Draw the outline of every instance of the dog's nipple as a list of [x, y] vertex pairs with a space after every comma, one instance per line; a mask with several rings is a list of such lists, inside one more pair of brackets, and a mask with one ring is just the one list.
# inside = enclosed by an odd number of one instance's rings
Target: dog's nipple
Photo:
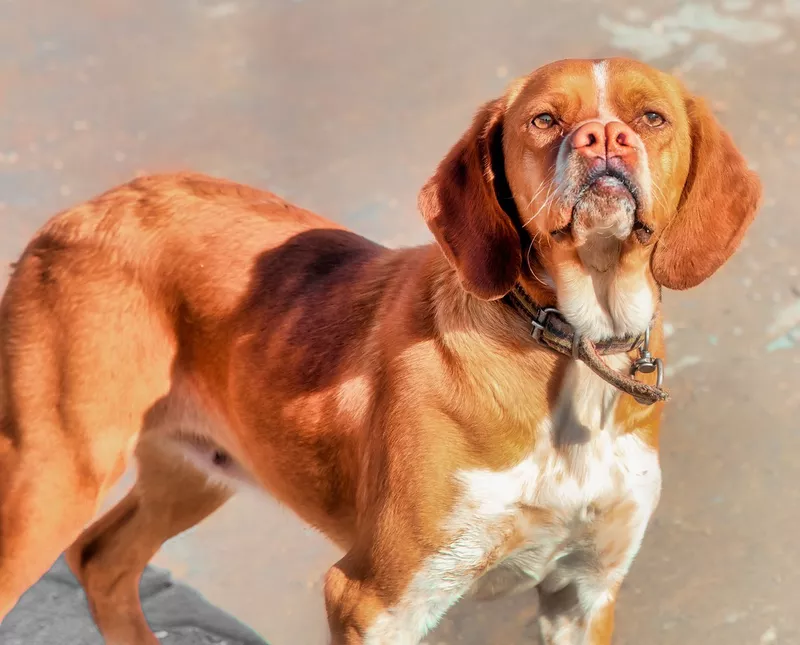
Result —
[[212, 456], [212, 461], [214, 465], [220, 467], [224, 467], [228, 465], [230, 461], [230, 457], [224, 452], [220, 450], [215, 450]]

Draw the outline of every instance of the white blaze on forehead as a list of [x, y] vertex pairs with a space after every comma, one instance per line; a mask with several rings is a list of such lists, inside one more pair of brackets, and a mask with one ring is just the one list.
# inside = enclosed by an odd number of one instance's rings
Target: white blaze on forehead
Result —
[[593, 63], [593, 75], [595, 86], [598, 110], [598, 117], [603, 121], [611, 120], [614, 118], [609, 106], [607, 93], [608, 87], [608, 60]]

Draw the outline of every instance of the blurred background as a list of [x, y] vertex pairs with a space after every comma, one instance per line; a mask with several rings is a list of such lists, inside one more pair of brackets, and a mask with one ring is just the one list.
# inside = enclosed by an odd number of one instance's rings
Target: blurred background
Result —
[[[483, 102], [500, 94], [511, 79], [555, 58], [627, 55], [682, 76], [689, 87], [707, 97], [765, 183], [765, 203], [740, 253], [714, 279], [692, 292], [665, 294], [670, 359], [666, 382], [673, 395], [661, 441], [665, 488], [661, 505], [621, 595], [615, 644], [800, 644], [800, 547], [800, 205], [800, 0], [479, 1], [467, 0], [0, 0], [0, 289], [8, 266], [35, 230], [53, 213], [143, 172], [192, 168], [267, 188], [392, 247], [430, 240], [415, 206], [417, 190]], [[240, 496], [200, 526], [167, 544], [155, 560], [277, 645], [317, 645], [327, 642], [320, 579], [339, 554], [266, 497]], [[427, 642], [431, 645], [534, 642], [534, 599], [522, 596], [489, 604], [457, 606]]]

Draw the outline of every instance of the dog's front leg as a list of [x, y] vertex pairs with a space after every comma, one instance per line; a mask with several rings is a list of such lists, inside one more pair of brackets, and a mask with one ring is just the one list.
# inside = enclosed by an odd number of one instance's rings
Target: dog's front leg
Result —
[[540, 588], [540, 604], [539, 623], [542, 645], [611, 645], [614, 626], [614, 615], [616, 595], [616, 589], [608, 589], [597, 595], [593, 601], [588, 601], [588, 588], [580, 582], [572, 582], [557, 591], [549, 592]]
[[[428, 632], [436, 626], [447, 610], [462, 597], [474, 581], [475, 572], [459, 565], [448, 547], [444, 547], [428, 556], [416, 557], [412, 554], [419, 553], [418, 548], [394, 543], [391, 554], [387, 550], [374, 548], [364, 555], [365, 551], [352, 550], [328, 571], [325, 582], [325, 599], [333, 645], [417, 645]], [[404, 551], [399, 559], [397, 549]]]

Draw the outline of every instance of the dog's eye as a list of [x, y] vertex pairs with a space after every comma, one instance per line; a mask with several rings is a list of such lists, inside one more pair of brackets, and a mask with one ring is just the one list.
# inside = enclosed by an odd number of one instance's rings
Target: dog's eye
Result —
[[542, 113], [533, 118], [531, 123], [536, 127], [543, 130], [548, 129], [553, 126], [556, 122], [555, 118], [551, 114], [547, 113]]
[[665, 122], [665, 118], [660, 114], [656, 112], [646, 112], [643, 116], [645, 123], [651, 127], [656, 128], [662, 126]]

